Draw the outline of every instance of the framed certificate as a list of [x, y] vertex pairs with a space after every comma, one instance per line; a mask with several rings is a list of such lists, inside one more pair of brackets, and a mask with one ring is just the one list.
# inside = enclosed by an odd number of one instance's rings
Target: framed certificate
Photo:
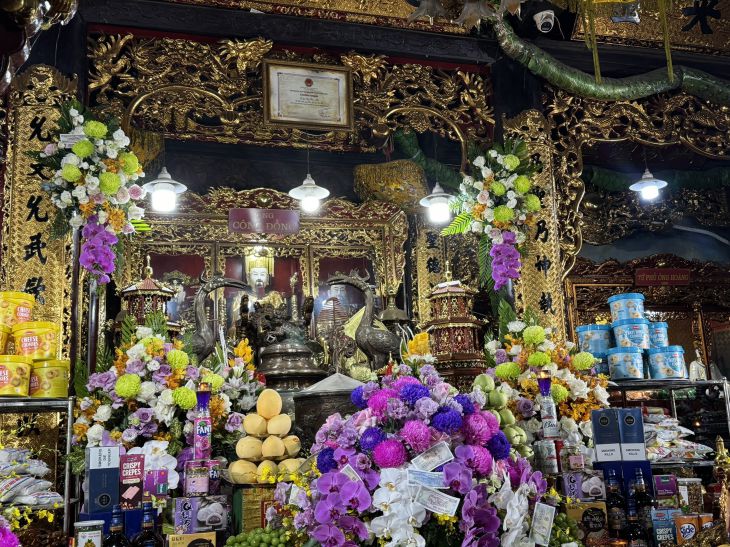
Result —
[[322, 65], [273, 60], [263, 60], [264, 78], [264, 111], [265, 123], [271, 125], [283, 125], [311, 129], [352, 131], [354, 126], [352, 104], [352, 75], [349, 67]]

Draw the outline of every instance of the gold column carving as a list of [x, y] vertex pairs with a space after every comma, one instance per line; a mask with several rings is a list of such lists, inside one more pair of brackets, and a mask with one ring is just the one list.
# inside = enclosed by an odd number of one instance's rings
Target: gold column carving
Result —
[[63, 324], [59, 353], [66, 353], [69, 334], [69, 324], [71, 279], [70, 238], [52, 239], [51, 227], [55, 214], [55, 208], [41, 187], [44, 179], [49, 180], [51, 173], [37, 165], [26, 152], [42, 149], [51, 142], [51, 134], [59, 115], [57, 105], [72, 98], [76, 92], [77, 82], [62, 75], [53, 67], [34, 64], [12, 82], [8, 110], [8, 144], [4, 186], [2, 251], [3, 255], [0, 283], [4, 290], [36, 292], [37, 296], [33, 319]]
[[536, 225], [531, 228], [522, 260], [521, 277], [515, 285], [515, 297], [517, 309], [523, 312], [528, 308], [538, 312], [543, 325], [553, 327], [558, 340], [565, 340], [564, 294], [562, 284], [564, 272], [560, 250], [560, 235], [558, 220], [559, 201], [555, 178], [555, 158], [550, 142], [549, 121], [537, 111], [529, 110], [504, 123], [506, 136], [510, 138], [519, 138], [526, 142], [532, 154], [536, 156], [542, 165], [542, 169], [535, 177], [534, 183], [543, 206], [537, 217]]

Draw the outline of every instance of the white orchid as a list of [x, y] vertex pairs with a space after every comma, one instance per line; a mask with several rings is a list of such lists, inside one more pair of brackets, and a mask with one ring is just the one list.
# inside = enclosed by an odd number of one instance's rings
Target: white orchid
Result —
[[173, 490], [178, 487], [179, 476], [176, 470], [177, 463], [177, 459], [173, 456], [167, 453], [169, 443], [166, 441], [148, 441], [141, 447], [134, 447], [127, 452], [130, 454], [143, 454], [145, 457], [145, 470], [160, 470], [167, 469], [168, 473], [168, 483], [169, 489]]

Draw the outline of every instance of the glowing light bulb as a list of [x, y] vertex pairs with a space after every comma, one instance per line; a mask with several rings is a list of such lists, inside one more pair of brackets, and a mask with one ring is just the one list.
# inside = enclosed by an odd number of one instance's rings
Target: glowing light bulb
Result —
[[647, 200], [651, 200], [656, 199], [659, 195], [659, 188], [655, 185], [647, 185], [641, 189], [640, 194], [642, 199]]
[[309, 213], [313, 213], [319, 210], [321, 204], [321, 200], [315, 197], [308, 196], [301, 199], [300, 204], [302, 211]]
[[435, 224], [443, 224], [449, 221], [451, 217], [448, 200], [434, 200], [428, 208], [428, 217], [430, 221]]
[[153, 209], [160, 212], [169, 212], [174, 210], [176, 206], [176, 193], [174, 189], [171, 185], [163, 183], [158, 183], [152, 192], [151, 201]]

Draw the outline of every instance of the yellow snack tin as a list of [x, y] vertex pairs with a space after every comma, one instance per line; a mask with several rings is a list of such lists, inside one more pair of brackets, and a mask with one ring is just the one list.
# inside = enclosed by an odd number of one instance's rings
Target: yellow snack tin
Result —
[[4, 325], [0, 324], [0, 354], [5, 354], [7, 346], [12, 330], [11, 328]]
[[49, 360], [45, 361], [33, 361], [30, 379], [30, 387], [29, 392], [31, 397], [42, 398], [64, 398], [68, 397], [69, 380], [70, 372], [70, 362], [66, 360]]
[[26, 357], [6, 355], [0, 355], [0, 396], [28, 396], [29, 392], [29, 384], [32, 360]]
[[27, 322], [18, 324], [13, 327], [13, 335], [15, 343], [15, 351], [16, 355], [28, 357], [34, 360], [47, 360], [56, 358], [57, 354], [59, 326], [54, 323], [50, 322]]
[[11, 328], [20, 323], [31, 321], [35, 298], [31, 295], [23, 292], [7, 291], [2, 291], [0, 294], [0, 324]]

